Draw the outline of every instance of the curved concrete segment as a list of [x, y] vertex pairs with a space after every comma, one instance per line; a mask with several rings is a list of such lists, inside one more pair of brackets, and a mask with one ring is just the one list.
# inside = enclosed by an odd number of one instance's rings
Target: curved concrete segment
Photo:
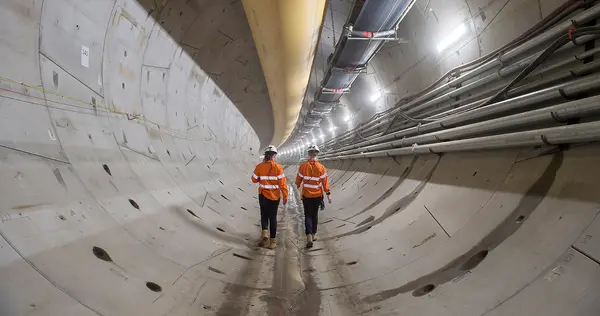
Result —
[[[595, 143], [569, 148], [545, 148], [327, 162], [333, 200], [321, 214], [318, 238], [312, 250], [304, 250], [302, 209], [298, 191], [292, 188], [288, 207], [280, 206], [278, 248], [274, 251], [255, 248], [259, 230], [256, 189], [249, 178], [258, 158], [259, 139], [234, 105], [196, 63], [150, 16], [144, 5], [130, 0], [81, 2], [70, 0], [10, 0], [0, 2], [0, 221], [0, 315], [178, 315], [473, 315], [562, 315], [591, 316], [600, 312], [600, 229], [598, 188], [600, 149]], [[290, 185], [295, 178], [296, 166], [288, 166], [286, 173]]]

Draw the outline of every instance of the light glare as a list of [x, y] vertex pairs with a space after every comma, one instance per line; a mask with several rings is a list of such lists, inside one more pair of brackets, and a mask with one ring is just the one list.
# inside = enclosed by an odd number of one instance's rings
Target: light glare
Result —
[[467, 31], [467, 29], [464, 23], [461, 23], [458, 27], [448, 34], [437, 46], [438, 53], [439, 52], [441, 52], [461, 38]]
[[372, 102], [378, 101], [382, 96], [382, 95], [381, 91], [377, 91], [371, 95], [370, 100]]

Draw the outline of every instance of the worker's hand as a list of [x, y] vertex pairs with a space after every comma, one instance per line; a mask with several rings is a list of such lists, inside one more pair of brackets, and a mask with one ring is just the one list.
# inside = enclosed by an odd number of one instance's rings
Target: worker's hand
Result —
[[287, 205], [288, 199], [283, 199], [283, 204], [284, 206]]

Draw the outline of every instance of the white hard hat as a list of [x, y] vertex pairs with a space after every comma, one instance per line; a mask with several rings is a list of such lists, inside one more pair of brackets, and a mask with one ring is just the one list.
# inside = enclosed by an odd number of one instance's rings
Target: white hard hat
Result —
[[276, 147], [274, 145], [270, 145], [265, 148], [264, 153], [272, 152], [276, 153], [278, 152]]
[[307, 150], [309, 152], [313, 151], [320, 152], [319, 148], [316, 144], [314, 145], [310, 145]]

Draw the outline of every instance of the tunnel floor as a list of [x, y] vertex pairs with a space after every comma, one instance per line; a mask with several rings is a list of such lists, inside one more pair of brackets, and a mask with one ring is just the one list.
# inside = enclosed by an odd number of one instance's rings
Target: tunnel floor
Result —
[[[287, 206], [279, 205], [278, 220], [277, 248], [273, 250], [255, 247], [257, 257], [266, 256], [275, 258], [269, 263], [256, 259], [249, 261], [248, 266], [243, 269], [245, 273], [238, 276], [247, 280], [254, 280], [258, 283], [270, 282], [272, 286], [266, 290], [234, 285], [228, 285], [227, 298], [215, 314], [220, 316], [241, 315], [266, 315], [270, 316], [289, 315], [324, 315], [331, 314], [333, 310], [340, 312], [346, 309], [349, 314], [348, 306], [340, 306], [340, 302], [357, 306], [358, 297], [347, 297], [343, 300], [337, 293], [335, 302], [331, 301], [327, 302], [326, 307], [322, 305], [328, 298], [318, 286], [313, 274], [315, 270], [313, 263], [316, 253], [326, 253], [330, 244], [318, 239], [322, 236], [328, 236], [328, 230], [324, 227], [320, 227], [314, 245], [311, 249], [306, 248], [306, 237], [304, 233], [304, 213], [299, 190], [291, 183], [289, 187], [289, 200]], [[258, 265], [265, 265], [270, 273], [266, 274], [260, 274]], [[249, 303], [257, 299], [265, 303], [262, 308]], [[240, 300], [239, 296], [249, 296], [250, 300]], [[253, 238], [250, 242], [257, 244], [259, 238]], [[326, 272], [336, 274], [336, 267]], [[295, 173], [286, 175], [291, 179], [295, 178]], [[319, 213], [327, 211], [328, 207]], [[320, 217], [320, 223], [324, 222]]]

